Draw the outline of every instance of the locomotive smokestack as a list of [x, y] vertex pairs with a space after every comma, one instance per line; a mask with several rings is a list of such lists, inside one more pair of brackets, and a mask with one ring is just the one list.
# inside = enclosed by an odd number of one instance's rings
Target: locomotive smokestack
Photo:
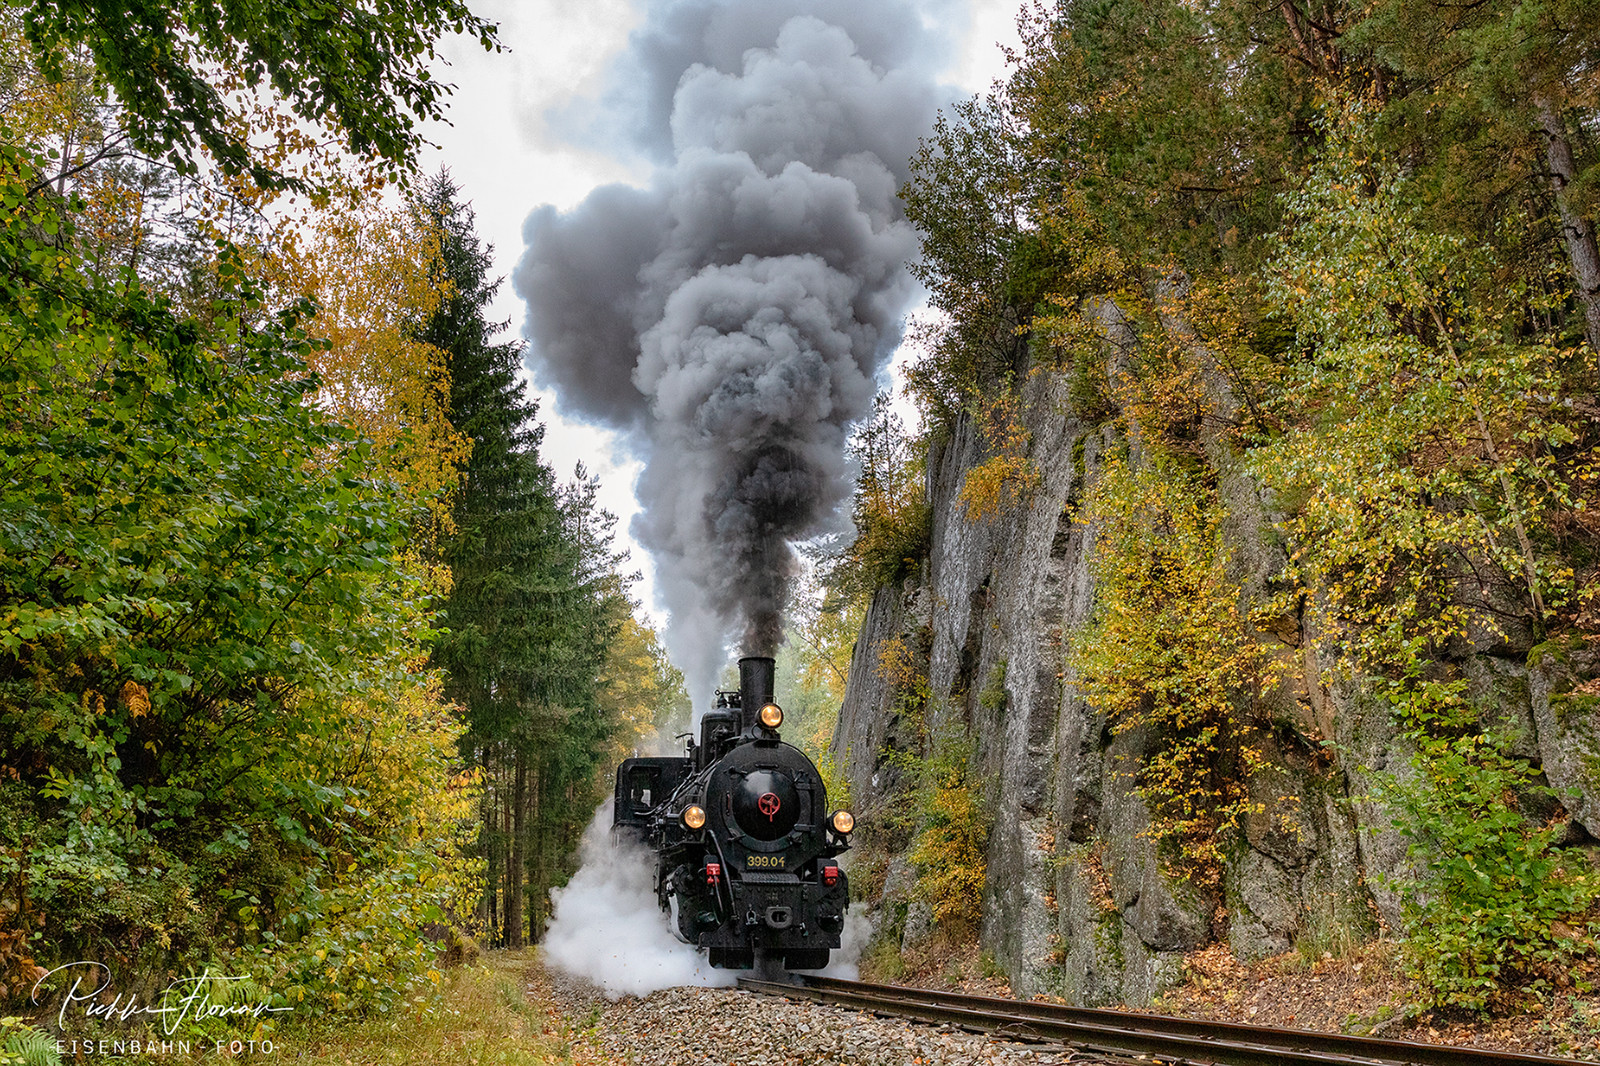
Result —
[[770, 657], [751, 656], [739, 659], [742, 723], [744, 728], [749, 729], [755, 725], [761, 707], [775, 700], [775, 660]]

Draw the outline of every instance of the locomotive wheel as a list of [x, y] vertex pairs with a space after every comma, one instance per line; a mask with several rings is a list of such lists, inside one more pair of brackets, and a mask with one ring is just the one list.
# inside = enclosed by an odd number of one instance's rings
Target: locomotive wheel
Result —
[[829, 960], [830, 950], [826, 948], [816, 949], [791, 950], [784, 955], [784, 966], [790, 970], [818, 970], [826, 968]]

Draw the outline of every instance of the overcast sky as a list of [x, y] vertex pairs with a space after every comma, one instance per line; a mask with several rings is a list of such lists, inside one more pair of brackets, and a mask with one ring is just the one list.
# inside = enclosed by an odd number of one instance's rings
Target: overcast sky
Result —
[[[476, 212], [479, 237], [493, 246], [496, 272], [507, 279], [491, 312], [511, 324], [511, 333], [521, 338], [527, 309], [513, 292], [509, 279], [524, 247], [522, 226], [529, 213], [547, 203], [563, 210], [577, 204], [596, 186], [612, 182], [643, 183], [650, 173], [647, 160], [575, 144], [560, 133], [556, 116], [572, 112], [574, 102], [597, 97], [613, 64], [625, 49], [630, 32], [641, 23], [649, 0], [474, 0], [474, 11], [499, 23], [506, 52], [491, 55], [463, 41], [448, 41], [443, 52], [451, 65], [444, 76], [457, 87], [450, 104], [451, 127], [435, 126], [427, 134], [438, 146], [423, 157], [426, 172], [446, 165]], [[561, 478], [570, 478], [578, 461], [601, 478], [603, 504], [619, 516], [618, 531], [646, 580], [635, 592], [658, 619], [648, 558], [627, 539], [627, 524], [637, 509], [632, 492], [639, 470], [607, 431], [562, 419], [551, 396], [540, 396], [540, 415], [547, 427], [543, 454]], [[948, 26], [951, 61], [943, 80], [969, 93], [980, 91], [1005, 72], [1001, 44], [1016, 47], [1016, 0], [971, 0], [965, 23]]]

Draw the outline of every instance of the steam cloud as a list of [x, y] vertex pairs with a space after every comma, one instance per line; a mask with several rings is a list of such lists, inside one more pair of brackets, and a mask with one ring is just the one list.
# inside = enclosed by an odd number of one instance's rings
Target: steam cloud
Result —
[[944, 12], [895, 0], [686, 0], [657, 8], [623, 60], [635, 76], [631, 104], [634, 143], [660, 160], [649, 188], [603, 186], [567, 214], [541, 207], [525, 223], [526, 250], [513, 279], [529, 308], [530, 366], [538, 382], [555, 388], [563, 411], [622, 430], [646, 465], [636, 490], [642, 507], [631, 533], [656, 559], [659, 593], [674, 622], [664, 639], [698, 702], [710, 693], [730, 638], [739, 638], [746, 654], [771, 654], [782, 640], [781, 619], [795, 562], [789, 542], [825, 531], [850, 491], [844, 446], [849, 427], [869, 410], [877, 377], [899, 340], [900, 318], [914, 289], [904, 267], [918, 246], [895, 195], [918, 143], [948, 93], [936, 87], [937, 43], [921, 21]]
[[546, 962], [598, 986], [612, 999], [686, 985], [732, 985], [738, 977], [735, 971], [713, 969], [697, 949], [674, 938], [662, 918], [654, 889], [654, 854], [640, 846], [613, 846], [610, 841], [611, 803], [608, 799], [585, 832], [579, 847], [580, 868], [567, 886], [552, 891], [553, 914], [541, 945]]

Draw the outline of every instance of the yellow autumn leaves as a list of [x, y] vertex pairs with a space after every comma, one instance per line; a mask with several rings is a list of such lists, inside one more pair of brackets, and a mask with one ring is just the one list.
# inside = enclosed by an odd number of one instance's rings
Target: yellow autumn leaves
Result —
[[448, 282], [432, 276], [430, 265], [438, 261], [440, 236], [435, 227], [405, 208], [353, 192], [314, 216], [281, 256], [279, 285], [315, 300], [319, 310], [307, 329], [328, 345], [310, 361], [320, 380], [319, 403], [372, 441], [385, 469], [402, 487], [408, 497], [427, 510], [434, 534], [450, 532], [450, 500], [470, 450], [470, 441], [448, 422], [449, 382], [444, 353], [416, 335], [448, 295]]
[[1151, 836], [1166, 844], [1192, 879], [1214, 884], [1221, 875], [1225, 849], [1244, 816], [1261, 807], [1249, 797], [1248, 778], [1263, 762], [1250, 740], [1241, 705], [1259, 691], [1268, 664], [1241, 613], [1238, 584], [1230, 578], [1222, 506], [1205, 480], [1180, 460], [1154, 452], [1137, 464], [1124, 454], [1106, 460], [1082, 518], [1094, 529], [1093, 571], [1098, 584], [1097, 611], [1087, 631], [1074, 644], [1072, 664], [1077, 692], [1107, 714], [1115, 734], [1147, 728], [1146, 750], [1136, 772], [1138, 786], [1149, 808]]

